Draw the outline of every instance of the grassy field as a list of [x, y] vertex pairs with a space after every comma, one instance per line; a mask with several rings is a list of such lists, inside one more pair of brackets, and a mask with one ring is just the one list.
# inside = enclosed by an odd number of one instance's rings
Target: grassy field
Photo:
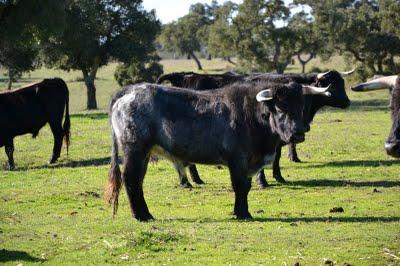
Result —
[[[52, 145], [52, 136], [47, 125], [36, 139], [26, 136], [16, 138], [15, 158], [17, 171], [0, 171], [0, 262], [11, 265], [41, 263], [52, 265], [122, 264], [211, 265], [219, 264], [264, 265], [293, 265], [296, 261], [303, 265], [345, 265], [400, 265], [400, 192], [400, 162], [385, 155], [383, 144], [391, 126], [387, 92], [348, 93], [353, 105], [347, 110], [327, 109], [318, 114], [304, 143], [298, 146], [299, 156], [305, 162], [297, 164], [282, 158], [282, 173], [290, 183], [282, 185], [270, 180], [270, 188], [260, 191], [254, 183], [249, 196], [249, 204], [254, 220], [243, 222], [234, 220], [231, 214], [234, 197], [227, 169], [220, 169], [210, 166], [199, 166], [199, 173], [207, 183], [190, 190], [179, 188], [177, 176], [170, 163], [163, 161], [150, 165], [144, 184], [146, 198], [150, 209], [156, 220], [147, 224], [132, 220], [125, 192], [121, 194], [119, 212], [113, 221], [111, 211], [102, 198], [110, 160], [110, 141], [107, 115], [102, 112], [84, 112], [84, 84], [75, 81], [80, 75], [75, 72], [66, 73], [49, 70], [40, 70], [31, 74], [31, 80], [57, 75], [66, 79], [71, 90], [72, 122], [72, 143], [68, 157], [64, 149], [58, 164], [49, 168], [46, 163], [50, 156]], [[100, 70], [97, 83], [100, 108], [105, 108], [111, 92], [118, 87], [112, 77], [114, 64]], [[190, 61], [164, 61], [167, 72], [192, 66]], [[218, 71], [226, 67], [226, 62], [217, 61], [206, 66], [206, 71]], [[330, 213], [333, 207], [343, 207], [344, 213]], [[0, 151], [0, 163], [7, 161], [4, 153]], [[271, 177], [271, 171], [267, 168], [266, 174]]]

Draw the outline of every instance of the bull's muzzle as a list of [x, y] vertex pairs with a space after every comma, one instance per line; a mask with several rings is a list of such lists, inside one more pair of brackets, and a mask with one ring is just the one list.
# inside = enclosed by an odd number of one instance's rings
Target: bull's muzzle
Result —
[[386, 142], [384, 147], [388, 155], [389, 155], [395, 158], [400, 158], [400, 142]]

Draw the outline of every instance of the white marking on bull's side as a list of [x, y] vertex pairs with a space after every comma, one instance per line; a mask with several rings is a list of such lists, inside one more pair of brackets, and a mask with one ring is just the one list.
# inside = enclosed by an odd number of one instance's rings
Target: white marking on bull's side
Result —
[[119, 143], [120, 143], [125, 128], [127, 128], [127, 124], [130, 119], [130, 117], [128, 117], [129, 112], [127, 112], [130, 103], [135, 100], [137, 93], [137, 92], [136, 88], [139, 89], [140, 88], [144, 88], [144, 86], [138, 86], [133, 90], [129, 93], [123, 96], [117, 100], [114, 104], [112, 108], [111, 125], [117, 138]]

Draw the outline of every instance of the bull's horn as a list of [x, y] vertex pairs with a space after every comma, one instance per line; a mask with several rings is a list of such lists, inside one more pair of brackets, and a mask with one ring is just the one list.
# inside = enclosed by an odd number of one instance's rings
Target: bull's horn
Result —
[[351, 74], [355, 72], [356, 68], [353, 68], [352, 70], [345, 72], [341, 72], [339, 73], [343, 76], [346, 76]]
[[331, 86], [331, 83], [329, 86], [325, 87], [318, 87], [307, 85], [302, 85], [302, 90], [304, 95], [322, 95], [330, 97], [331, 95], [330, 91], [329, 93], [328, 91]]
[[398, 78], [397, 74], [392, 76], [388, 76], [379, 78], [363, 83], [353, 86], [350, 88], [354, 91], [367, 91], [384, 89], [395, 86], [396, 82], [397, 77]]
[[256, 100], [259, 102], [262, 102], [267, 101], [273, 99], [272, 91], [269, 89], [265, 90], [263, 90], [259, 92], [256, 96]]
[[318, 73], [317, 78], [318, 79], [319, 79], [323, 78], [326, 74], [330, 72], [331, 71], [326, 71], [328, 72]]

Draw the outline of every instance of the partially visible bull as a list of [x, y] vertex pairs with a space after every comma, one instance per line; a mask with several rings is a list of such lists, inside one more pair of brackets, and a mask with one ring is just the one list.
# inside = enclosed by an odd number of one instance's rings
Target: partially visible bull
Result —
[[[13, 170], [15, 167], [13, 155], [14, 147], [13, 139], [17, 136], [27, 134], [32, 134], [33, 139], [37, 136], [41, 128], [48, 122], [54, 137], [54, 141], [53, 152], [51, 157], [49, 163], [54, 163], [59, 158], [61, 151], [63, 137], [68, 150], [70, 134], [69, 97], [69, 92], [67, 86], [63, 80], [58, 78], [53, 79], [44, 79], [43, 81], [29, 85], [19, 89], [0, 93], [0, 147], [5, 146], [5, 151], [8, 158], [8, 169]], [[63, 126], [62, 121], [64, 114], [65, 109], [65, 118]]]
[[390, 102], [390, 106], [392, 119], [392, 126], [388, 137], [386, 141], [384, 146], [387, 153], [389, 155], [396, 158], [400, 158], [400, 76], [396, 75], [391, 76], [382, 77], [363, 83], [355, 85], [351, 89], [354, 91], [368, 91], [375, 90], [388, 89], [392, 90], [392, 94]]

